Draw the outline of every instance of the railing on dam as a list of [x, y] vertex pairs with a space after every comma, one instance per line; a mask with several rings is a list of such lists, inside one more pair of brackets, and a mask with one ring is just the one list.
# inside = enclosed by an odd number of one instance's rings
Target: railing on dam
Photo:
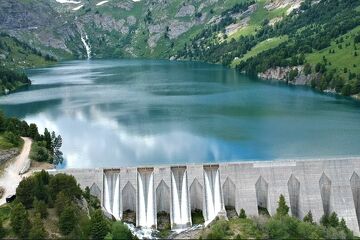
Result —
[[187, 227], [192, 225], [192, 215], [193, 211], [202, 212], [206, 224], [210, 222], [219, 214], [225, 217], [230, 208], [237, 214], [242, 208], [250, 215], [259, 215], [259, 209], [267, 209], [270, 215], [276, 212], [277, 204], [280, 194], [283, 194], [290, 208], [290, 214], [301, 219], [310, 211], [317, 222], [324, 213], [336, 212], [340, 218], [344, 218], [349, 228], [359, 235], [360, 203], [360, 159], [351, 159], [295, 161], [254, 162], [226, 163], [211, 165], [166, 166], [143, 168], [93, 169], [66, 169], [61, 171], [74, 175], [82, 187], [90, 187], [92, 194], [99, 197], [104, 208], [117, 219], [128, 220], [132, 217], [137, 226], [150, 227], [156, 227], [160, 217], [168, 216], [172, 229]]

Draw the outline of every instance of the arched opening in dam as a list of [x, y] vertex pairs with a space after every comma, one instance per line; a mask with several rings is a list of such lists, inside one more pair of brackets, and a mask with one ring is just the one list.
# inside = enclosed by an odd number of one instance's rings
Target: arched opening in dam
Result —
[[110, 213], [117, 219], [119, 220], [121, 218], [120, 213], [120, 172], [115, 170], [106, 170], [103, 175], [104, 187], [104, 196], [103, 200], [105, 209]]
[[193, 224], [200, 224], [204, 223], [204, 222], [203, 209], [204, 211], [203, 205], [204, 197], [203, 192], [203, 188], [197, 178], [195, 178], [190, 186], [190, 198], [191, 216], [191, 220]]
[[138, 210], [136, 218], [137, 218], [137, 226], [149, 228], [156, 228], [156, 219], [154, 195], [154, 177], [153, 168], [139, 168], [137, 174], [137, 179], [138, 189], [137, 187]]
[[171, 220], [172, 224], [172, 228], [183, 228], [191, 225], [191, 214], [189, 204], [188, 190], [187, 179], [187, 174], [186, 167], [171, 167], [171, 188], [172, 210], [172, 218]]
[[355, 207], [356, 214], [359, 227], [360, 227], [360, 178], [356, 172], [354, 172], [350, 180], [351, 190], [352, 188], [353, 199]]
[[156, 189], [156, 201], [157, 227], [159, 230], [163, 230], [167, 229], [171, 225], [170, 216], [170, 199], [171, 201], [170, 194], [170, 189], [168, 185], [166, 184], [164, 180], [161, 180], [159, 184]]
[[136, 191], [134, 186], [128, 181], [122, 190], [122, 217], [123, 221], [131, 223], [135, 225], [136, 223]]
[[236, 207], [236, 186], [231, 179], [232, 178], [227, 177], [223, 185], [224, 204], [228, 219], [229, 218], [235, 217], [237, 216]]
[[289, 194], [290, 204], [291, 215], [299, 218], [300, 216], [300, 205], [299, 207], [300, 201], [300, 183], [296, 177], [292, 174], [291, 175], [288, 182], [288, 190]]
[[322, 202], [324, 214], [330, 214], [331, 212], [331, 180], [327, 177], [325, 173], [322, 173], [322, 175], [319, 181], [319, 184]]
[[260, 176], [257, 181], [255, 185], [257, 202], [258, 209], [258, 213], [261, 214], [269, 215], [268, 206], [268, 182], [261, 176]]

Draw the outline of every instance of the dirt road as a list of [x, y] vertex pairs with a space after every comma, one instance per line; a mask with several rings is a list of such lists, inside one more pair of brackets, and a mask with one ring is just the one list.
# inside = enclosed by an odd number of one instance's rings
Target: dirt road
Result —
[[3, 196], [0, 200], [0, 205], [4, 204], [6, 201], [6, 197], [15, 193], [18, 185], [22, 179], [23, 176], [19, 174], [24, 168], [24, 167], [29, 166], [30, 162], [29, 154], [31, 149], [32, 141], [30, 138], [27, 138], [23, 137], [24, 143], [23, 148], [20, 154], [15, 159], [10, 161], [6, 164], [2, 173], [0, 177], [0, 186], [4, 188], [5, 192]]

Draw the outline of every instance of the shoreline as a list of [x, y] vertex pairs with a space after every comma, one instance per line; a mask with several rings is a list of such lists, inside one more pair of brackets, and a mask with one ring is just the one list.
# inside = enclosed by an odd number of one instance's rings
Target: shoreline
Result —
[[[259, 80], [267, 82], [276, 82], [283, 83], [289, 86], [302, 86], [320, 93], [333, 97], [341, 97], [351, 99], [356, 101], [360, 101], [360, 94], [345, 96], [337, 92], [333, 89], [326, 89], [322, 91], [312, 87], [310, 85], [311, 80], [314, 74], [308, 76], [304, 76], [300, 73], [302, 73], [303, 66], [296, 66], [295, 68], [299, 69], [299, 75], [295, 78], [302, 78], [306, 77], [306, 80], [302, 79], [301, 83], [294, 82], [286, 79], [285, 73], [291, 68], [276, 67], [275, 71], [280, 71], [281, 77], [267, 76], [269, 71], [273, 71], [275, 69], [269, 69], [264, 72], [258, 73], [257, 72], [256, 76]], [[213, 65], [218, 65], [245, 75], [247, 76], [251, 76], [251, 74], [239, 71], [234, 67], [230, 66], [226, 66], [218, 63], [211, 63], [203, 61], [198, 61], [182, 59], [160, 58], [101, 58], [81, 59], [77, 59], [67, 59], [58, 61], [54, 63], [46, 64], [42, 64], [38, 66], [33, 66], [26, 68], [19, 68], [25, 71], [40, 68], [45, 68], [52, 67], [65, 62], [74, 61], [89, 61], [96, 60], [94, 61], [109, 60], [150, 60], [148, 61], [156, 60], [163, 61], [189, 63], [193, 62], [206, 64]], [[24, 84], [9, 92], [4, 94], [0, 94], [0, 97], [15, 93], [24, 89], [31, 86], [32, 83], [28, 84]]]

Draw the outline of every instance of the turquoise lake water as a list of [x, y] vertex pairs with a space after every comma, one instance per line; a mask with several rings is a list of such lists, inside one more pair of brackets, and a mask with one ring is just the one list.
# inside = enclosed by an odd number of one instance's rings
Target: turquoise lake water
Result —
[[62, 135], [64, 142], [62, 150], [66, 160], [63, 167], [112, 167], [166, 164], [236, 161], [360, 156], [360, 103], [343, 98], [324, 95], [303, 87], [295, 87], [268, 83], [221, 66], [201, 63], [140, 60], [94, 60], [64, 62], [54, 67], [29, 70], [29, 75], [34, 84], [27, 89], [0, 98], [0, 107], [6, 114], [22, 118], [30, 122], [34, 122], [42, 129], [46, 127]]

